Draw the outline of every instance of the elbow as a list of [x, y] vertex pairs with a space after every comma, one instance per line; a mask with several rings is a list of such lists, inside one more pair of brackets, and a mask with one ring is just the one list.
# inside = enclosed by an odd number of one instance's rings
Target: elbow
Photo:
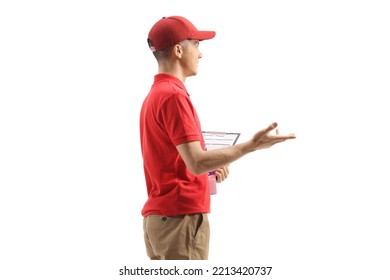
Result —
[[205, 173], [204, 169], [201, 168], [196, 166], [189, 166], [188, 168], [191, 173], [197, 176], [202, 174]]
[[187, 165], [188, 170], [195, 175], [198, 176], [207, 172], [208, 170], [204, 165], [198, 162], [199, 163], [195, 163]]
[[191, 142], [183, 144], [177, 146], [178, 151], [188, 170], [193, 174], [197, 176], [202, 174], [208, 171], [207, 166], [208, 158], [205, 154], [205, 151], [202, 150], [200, 144], [197, 142]]

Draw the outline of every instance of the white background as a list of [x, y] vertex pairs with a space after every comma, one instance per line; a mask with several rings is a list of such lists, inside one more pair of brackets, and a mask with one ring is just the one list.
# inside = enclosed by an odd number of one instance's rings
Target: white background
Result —
[[232, 164], [230, 178], [218, 186], [218, 194], [212, 197], [210, 260], [195, 265], [209, 267], [220, 265], [274, 266], [269, 279], [389, 279], [390, 244], [389, 215], [389, 121], [388, 98], [390, 90], [390, 10], [384, 1], [143, 1], [2, 1], [0, 5], [0, 221], [0, 279], [129, 279], [117, 273], [121, 267], [151, 266], [144, 249], [141, 210], [146, 197], [139, 143], [138, 118], [140, 107], [157, 71], [157, 63], [147, 47], [146, 38], [150, 27], [163, 16], [180, 15], [187, 17], [200, 29], [217, 31], [216, 37], [199, 45], [203, 55], [199, 65], [199, 75], [187, 79], [186, 86], [196, 107], [204, 130], [242, 132], [239, 142], [247, 140], [256, 132], [274, 121], [278, 122], [281, 133], [296, 133], [297, 139], [249, 155]]

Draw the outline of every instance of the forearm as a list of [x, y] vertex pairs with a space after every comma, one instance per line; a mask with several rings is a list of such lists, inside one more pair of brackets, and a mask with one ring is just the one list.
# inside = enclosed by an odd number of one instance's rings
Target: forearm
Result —
[[202, 156], [198, 160], [198, 170], [202, 173], [212, 170], [216, 169], [229, 164], [239, 159], [245, 155], [251, 152], [249, 143], [245, 142], [229, 147], [222, 148], [209, 151], [205, 151]]
[[183, 144], [178, 146], [178, 150], [190, 171], [195, 174], [200, 174], [220, 168], [231, 163], [235, 161], [254, 150], [251, 145], [249, 141], [232, 146], [208, 151], [203, 151], [200, 147], [199, 142], [192, 142]]

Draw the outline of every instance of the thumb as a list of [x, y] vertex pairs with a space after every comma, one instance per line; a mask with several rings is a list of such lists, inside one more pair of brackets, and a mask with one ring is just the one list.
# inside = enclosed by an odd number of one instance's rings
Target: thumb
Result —
[[265, 133], [267, 133], [271, 131], [277, 127], [278, 125], [278, 123], [276, 122], [274, 122], [268, 126], [265, 130]]

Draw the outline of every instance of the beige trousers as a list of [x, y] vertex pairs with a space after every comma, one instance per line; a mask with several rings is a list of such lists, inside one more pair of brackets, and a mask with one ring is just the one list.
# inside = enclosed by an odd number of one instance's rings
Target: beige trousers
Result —
[[207, 260], [208, 258], [210, 231], [208, 218], [207, 214], [189, 214], [191, 215], [186, 215], [171, 217], [156, 215], [150, 215], [144, 218], [143, 224], [144, 232], [144, 237], [147, 253], [150, 259], [155, 260]]

